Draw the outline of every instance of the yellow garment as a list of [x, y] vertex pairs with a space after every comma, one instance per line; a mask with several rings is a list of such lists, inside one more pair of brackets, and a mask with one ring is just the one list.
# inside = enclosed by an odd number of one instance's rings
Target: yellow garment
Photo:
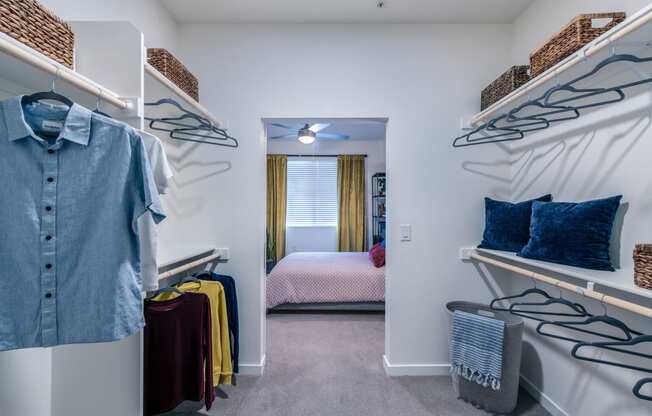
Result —
[[[214, 387], [220, 384], [231, 384], [233, 373], [231, 355], [231, 347], [224, 288], [220, 282], [199, 280], [199, 281], [188, 282], [178, 286], [181, 291], [206, 294], [209, 298], [211, 311], [213, 374]], [[172, 299], [178, 296], [178, 294], [172, 293], [161, 293], [152, 300], [161, 301]]]

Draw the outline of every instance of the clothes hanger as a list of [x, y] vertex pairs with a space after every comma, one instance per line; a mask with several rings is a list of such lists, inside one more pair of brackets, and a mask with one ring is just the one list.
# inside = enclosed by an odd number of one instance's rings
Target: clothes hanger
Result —
[[[582, 321], [546, 321], [539, 323], [536, 329], [537, 333], [546, 337], [568, 341], [578, 343], [584, 340], [578, 339], [545, 332], [544, 328], [548, 326], [556, 326], [608, 339], [616, 341], [628, 341], [633, 339], [635, 335], [644, 335], [641, 333], [633, 330], [621, 321], [615, 318], [608, 316], [606, 307], [601, 299], [601, 304], [604, 310], [604, 315], [590, 316], [586, 319]], [[580, 326], [587, 326], [595, 323], [603, 323], [621, 331], [623, 337], [615, 336], [578, 327]], [[622, 352], [620, 349], [608, 348], [617, 351]]]
[[[195, 132], [200, 130], [189, 128], [187, 129], [181, 128], [171, 131], [170, 138], [177, 140], [207, 144], [233, 148], [239, 147], [238, 141], [234, 138], [230, 136], [222, 137], [197, 133]], [[192, 137], [196, 137], [206, 139], [206, 140], [193, 139]]]
[[199, 279], [194, 275], [189, 275], [184, 277], [179, 281], [178, 285], [181, 285], [185, 283], [200, 283], [201, 285], [200, 279]]
[[652, 383], [652, 378], [643, 378], [636, 383], [632, 390], [634, 395], [640, 399], [650, 401], [652, 401], [652, 396], [645, 395], [641, 393], [641, 390], [645, 384], [647, 384]]
[[652, 342], [652, 335], [642, 335], [628, 341], [590, 342], [581, 342], [575, 345], [571, 351], [571, 355], [575, 358], [580, 360], [592, 362], [645, 372], [652, 373], [652, 368], [641, 367], [612, 361], [589, 357], [579, 356], [579, 350], [586, 347], [593, 347], [599, 349], [606, 349], [613, 350], [613, 347], [619, 348], [616, 351], [626, 354], [644, 358], [652, 360], [652, 355], [642, 353], [634, 351], [623, 350], [622, 347], [629, 346], [634, 346], [643, 343], [648, 343]]
[[184, 293], [176, 287], [172, 286], [170, 286], [166, 287], [160, 288], [153, 292], [151, 293], [153, 294], [146, 298], [150, 300], [163, 293], [175, 293], [181, 295], [185, 294]]
[[112, 118], [110, 115], [100, 110], [100, 104], [102, 96], [103, 91], [100, 87], [96, 103], [95, 110], [94, 108], [93, 113], [101, 115], [105, 117]]
[[23, 96], [21, 100], [21, 105], [25, 106], [42, 100], [56, 101], [65, 105], [69, 108], [73, 106], [73, 101], [63, 95], [60, 94], [55, 91], [55, 83], [58, 78], [60, 69], [57, 65], [55, 76], [52, 81], [51, 88], [48, 92], [37, 92], [33, 94]]
[[[581, 304], [571, 302], [563, 298], [562, 294], [560, 289], [560, 294], [558, 298], [554, 298], [550, 297], [542, 302], [517, 302], [511, 304], [508, 311], [513, 314], [519, 316], [529, 319], [541, 322], [545, 322], [546, 320], [535, 317], [531, 315], [555, 316], [576, 317], [583, 317], [592, 316]], [[537, 310], [521, 309], [516, 309], [519, 307], [523, 307], [536, 306], [543, 307], [556, 304], [566, 306], [575, 312], [553, 312]], [[559, 282], [557, 282], [554, 287], [558, 287]]]
[[[513, 109], [505, 116], [509, 122], [515, 122], [524, 120], [539, 119], [543, 118], [550, 123], [558, 122], [576, 119], [580, 117], [579, 109], [573, 107], [554, 105], [544, 105], [541, 101], [542, 97], [537, 99], [529, 100]], [[550, 111], [541, 112], [523, 117], [516, 116], [516, 114], [530, 107], [534, 107], [542, 110], [546, 109]], [[550, 119], [544, 117], [560, 114], [568, 113], [572, 113], [572, 115]]]
[[525, 290], [519, 294], [497, 298], [492, 300], [489, 306], [492, 310], [501, 311], [509, 311], [509, 308], [504, 308], [495, 306], [496, 303], [508, 300], [516, 299], [528, 296], [529, 295], [534, 294], [542, 296], [546, 299], [551, 299], [552, 297], [545, 291], [537, 287], [536, 279], [531, 278], [534, 286], [533, 288], [529, 288]]

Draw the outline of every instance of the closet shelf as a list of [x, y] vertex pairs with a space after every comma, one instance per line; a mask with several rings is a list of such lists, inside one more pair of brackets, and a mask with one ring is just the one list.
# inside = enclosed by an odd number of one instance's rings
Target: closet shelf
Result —
[[634, 274], [633, 269], [629, 268], [625, 269], [619, 269], [615, 272], [592, 270], [535, 260], [525, 258], [517, 256], [516, 253], [485, 249], [479, 248], [475, 249], [479, 254], [487, 254], [500, 260], [505, 260], [518, 266], [530, 269], [534, 268], [551, 272], [597, 285], [650, 299], [652, 299], [652, 290], [641, 288], [634, 284]]
[[[4, 79], [14, 82], [19, 85], [29, 88], [33, 87], [41, 89], [50, 84], [43, 82], [43, 71], [54, 79], [64, 81], [78, 90], [89, 94], [95, 97], [101, 96], [102, 102], [107, 102], [119, 109], [130, 109], [130, 103], [120, 98], [117, 94], [80, 74], [58, 63], [39, 52], [23, 44], [0, 32], [0, 53], [5, 55], [0, 61], [0, 73]], [[33, 69], [39, 70], [37, 74]]]
[[[155, 80], [178, 97], [188, 104], [191, 108], [193, 110], [209, 120], [217, 127], [222, 127], [223, 123], [215, 117], [204, 107], [193, 98], [181, 89], [150, 64], [146, 62], [144, 65], [145, 73]], [[148, 91], [146, 91], [146, 96], [149, 96]]]
[[477, 126], [501, 114], [507, 113], [531, 95], [535, 97], [537, 92], [544, 91], [557, 84], [558, 77], [562, 76], [566, 81], [587, 72], [587, 66], [582, 64], [589, 58], [601, 52], [608, 53], [611, 48], [620, 45], [646, 44], [652, 41], [652, 5], [649, 5], [626, 20], [590, 43], [575, 53], [498, 101], [486, 109], [472, 116], [467, 123], [472, 127]]

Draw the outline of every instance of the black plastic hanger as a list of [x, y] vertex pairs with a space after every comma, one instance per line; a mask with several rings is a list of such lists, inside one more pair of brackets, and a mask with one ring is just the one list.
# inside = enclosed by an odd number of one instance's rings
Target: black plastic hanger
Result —
[[[556, 326], [596, 336], [616, 341], [628, 341], [634, 338], [634, 335], [643, 335], [633, 330], [621, 321], [615, 318], [605, 315], [591, 316], [582, 321], [548, 321], [542, 322], [537, 326], [536, 331], [541, 335], [552, 338], [573, 342], [582, 342], [584, 340], [567, 337], [546, 332], [543, 330], [547, 326]], [[579, 326], [587, 326], [596, 323], [604, 323], [619, 330], [623, 333], [622, 337], [607, 334], [581, 328]]]
[[622, 347], [637, 345], [643, 343], [648, 343], [652, 342], [652, 335], [642, 335], [628, 341], [593, 342], [580, 342], [573, 347], [571, 354], [576, 359], [608, 365], [644, 372], [652, 373], [652, 368], [641, 367], [617, 362], [594, 358], [581, 356], [578, 354], [580, 349], [588, 347], [594, 347], [592, 348], [614, 350], [614, 346], [617, 351], [626, 354], [644, 358], [652, 360], [652, 355], [641, 353], [634, 351], [624, 350]]
[[521, 293], [514, 295], [503, 297], [493, 299], [489, 305], [492, 310], [503, 311], [509, 311], [509, 308], [505, 308], [494, 306], [498, 302], [521, 298], [530, 295], [535, 294], [543, 296], [546, 299], [551, 299], [551, 297], [548, 293], [543, 290], [536, 287], [536, 284], [534, 288], [530, 288], [526, 290]]
[[641, 393], [641, 389], [642, 389], [644, 385], [651, 383], [652, 383], [652, 378], [643, 378], [636, 383], [632, 390], [634, 395], [640, 399], [650, 401], [652, 401], [652, 396], [645, 395]]
[[[509, 312], [515, 315], [541, 322], [545, 322], [545, 319], [536, 318], [537, 315], [548, 316], [579, 317], [583, 317], [592, 316], [584, 307], [583, 305], [569, 301], [563, 298], [560, 290], [559, 297], [555, 298], [549, 297], [542, 302], [520, 302], [512, 303], [509, 308]], [[543, 307], [551, 305], [560, 305], [568, 307], [572, 312], [552, 312], [539, 310], [519, 309], [521, 307], [527, 307], [534, 306]]]
[[[510, 111], [506, 116], [506, 119], [510, 122], [515, 122], [523, 120], [540, 119], [544, 119], [550, 123], [558, 122], [576, 119], [580, 117], [580, 111], [576, 108], [567, 106], [551, 105], [545, 105], [541, 102], [541, 98], [533, 100], [529, 100]], [[532, 107], [542, 110], [548, 110], [523, 117], [519, 117], [517, 114], [525, 109], [531, 107]], [[551, 119], [546, 117], [565, 113], [571, 113], [570, 115], [557, 117]]]

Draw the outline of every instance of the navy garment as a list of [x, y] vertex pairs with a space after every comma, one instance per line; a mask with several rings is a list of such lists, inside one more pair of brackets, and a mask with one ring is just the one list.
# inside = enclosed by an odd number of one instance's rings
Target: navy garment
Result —
[[230, 276], [213, 273], [204, 273], [198, 277], [204, 280], [211, 280], [220, 282], [224, 288], [227, 306], [227, 315], [229, 328], [231, 335], [231, 352], [233, 363], [233, 369], [234, 373], [239, 373], [239, 332], [238, 309], [236, 287], [234, 278]]

